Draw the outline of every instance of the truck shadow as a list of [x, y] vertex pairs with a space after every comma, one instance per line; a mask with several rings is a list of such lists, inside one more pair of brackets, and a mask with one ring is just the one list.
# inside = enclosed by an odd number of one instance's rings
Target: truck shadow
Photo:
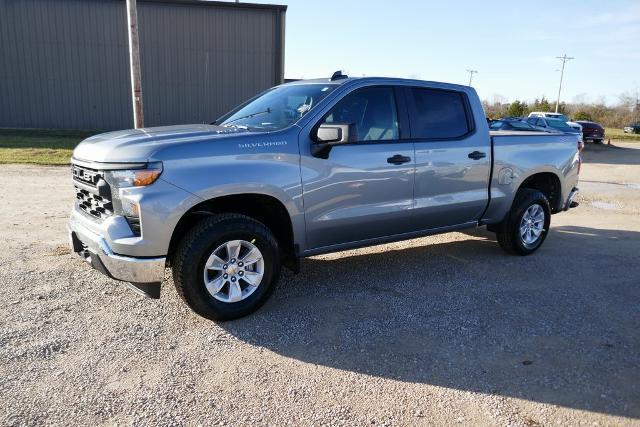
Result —
[[624, 165], [640, 165], [640, 143], [636, 143], [637, 147], [632, 148], [615, 145], [610, 146], [605, 144], [596, 144], [588, 143], [582, 153], [582, 159], [585, 164], [601, 164]]
[[340, 258], [318, 257], [304, 261], [300, 275], [285, 275], [271, 300], [256, 315], [220, 325], [241, 340], [301, 361], [393, 380], [436, 385], [454, 389], [507, 396], [579, 409], [630, 417], [640, 418], [640, 264], [638, 260], [640, 236], [638, 232], [566, 226], [553, 228], [544, 247], [530, 258], [504, 255], [488, 232], [480, 231], [456, 237], [461, 240], [437, 244], [438, 237], [417, 240], [413, 248], [384, 250], [398, 246], [378, 247], [366, 254], [357, 251], [345, 252]]

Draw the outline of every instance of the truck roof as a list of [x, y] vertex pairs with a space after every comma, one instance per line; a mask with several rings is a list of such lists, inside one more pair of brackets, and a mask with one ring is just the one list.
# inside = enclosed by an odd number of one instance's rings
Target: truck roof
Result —
[[468, 90], [470, 86], [451, 83], [402, 78], [390, 77], [378, 77], [374, 76], [370, 77], [351, 77], [345, 76], [338, 79], [324, 78], [292, 80], [282, 85], [292, 85], [315, 84], [321, 83], [328, 84], [341, 85], [350, 82], [358, 81], [365, 82], [377, 83], [381, 84], [402, 83], [414, 84], [419, 86], [428, 85], [443, 87], [459, 90]]

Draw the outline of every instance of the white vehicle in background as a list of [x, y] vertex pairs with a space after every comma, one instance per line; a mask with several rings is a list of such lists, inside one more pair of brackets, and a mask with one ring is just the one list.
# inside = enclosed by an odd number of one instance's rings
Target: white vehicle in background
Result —
[[542, 117], [547, 118], [558, 119], [566, 122], [569, 126], [578, 131], [582, 134], [582, 125], [576, 122], [571, 121], [566, 115], [560, 113], [546, 112], [531, 112], [528, 116], [529, 118], [534, 117]]

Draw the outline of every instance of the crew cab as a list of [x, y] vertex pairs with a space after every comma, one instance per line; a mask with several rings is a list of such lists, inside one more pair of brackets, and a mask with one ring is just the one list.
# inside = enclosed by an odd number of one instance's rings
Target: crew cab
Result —
[[179, 296], [197, 313], [209, 319], [226, 320], [244, 316], [260, 307], [274, 289], [282, 266], [298, 271], [300, 258], [376, 244], [483, 226], [496, 233], [498, 243], [509, 254], [530, 255], [540, 248], [549, 231], [551, 215], [568, 209], [577, 191], [579, 157], [577, 136], [571, 134], [512, 131], [489, 132], [480, 100], [472, 87], [442, 83], [391, 78], [350, 78], [337, 72], [330, 78], [297, 81], [268, 89], [211, 124], [185, 125], [111, 132], [91, 137], [77, 146], [72, 157], [73, 183], [77, 197], [68, 226], [72, 248], [92, 266], [112, 278], [126, 282], [144, 295], [159, 298], [166, 267], [170, 267]]

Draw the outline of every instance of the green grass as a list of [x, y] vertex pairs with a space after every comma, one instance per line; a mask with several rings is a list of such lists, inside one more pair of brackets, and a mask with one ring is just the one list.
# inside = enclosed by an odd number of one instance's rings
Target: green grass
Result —
[[640, 134], [636, 134], [624, 133], [623, 129], [611, 128], [605, 128], [605, 138], [611, 138], [615, 140], [618, 140], [626, 142], [640, 142]]
[[84, 139], [97, 132], [56, 130], [24, 129], [0, 129], [0, 164], [14, 163], [48, 165], [68, 165], [74, 147]]

